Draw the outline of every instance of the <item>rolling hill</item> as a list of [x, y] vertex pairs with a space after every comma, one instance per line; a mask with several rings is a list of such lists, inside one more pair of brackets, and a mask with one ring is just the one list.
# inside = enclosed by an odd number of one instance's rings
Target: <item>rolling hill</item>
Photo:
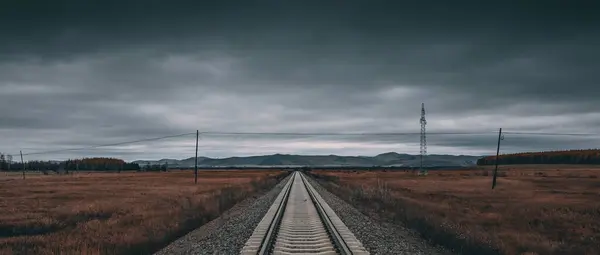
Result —
[[[278, 154], [258, 156], [220, 158], [198, 157], [198, 165], [201, 167], [246, 167], [259, 166], [263, 167], [270, 166], [374, 166], [398, 166], [415, 167], [420, 165], [420, 158], [418, 155], [400, 154], [393, 152], [388, 152], [373, 157], [367, 156], [349, 156], [327, 155], [300, 155]], [[424, 161], [424, 165], [429, 167], [452, 166], [470, 166], [475, 165], [480, 156], [450, 155], [428, 155]], [[141, 165], [154, 164], [163, 164], [167, 163], [170, 167], [193, 167], [195, 162], [193, 157], [181, 160], [172, 159], [150, 160], [137, 160], [133, 162]]]

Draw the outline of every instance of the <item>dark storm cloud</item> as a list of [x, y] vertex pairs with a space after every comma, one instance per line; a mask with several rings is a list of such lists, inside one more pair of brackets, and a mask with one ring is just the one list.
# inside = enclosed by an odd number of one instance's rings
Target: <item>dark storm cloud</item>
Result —
[[[26, 1], [9, 0], [0, 4], [0, 131], [7, 145], [0, 145], [0, 151], [15, 151], [21, 148], [42, 149], [108, 143], [201, 129], [210, 131], [343, 132], [418, 132], [419, 104], [425, 101], [429, 114], [429, 129], [433, 131], [493, 131], [500, 127], [513, 130], [571, 132], [593, 132], [600, 123], [600, 73], [600, 39], [597, 1], [501, 1], [493, 2], [332, 1]], [[207, 155], [256, 154], [275, 151], [371, 154], [391, 150], [414, 152], [415, 138], [362, 137], [305, 139], [313, 144], [283, 139], [266, 142], [244, 138], [234, 145], [225, 138], [203, 145]], [[489, 141], [478, 137], [455, 138], [443, 136], [430, 141], [442, 152], [488, 153]], [[586, 143], [563, 137], [559, 140], [532, 138], [525, 143], [515, 143], [511, 150], [560, 145], [591, 147]], [[143, 153], [178, 157], [183, 152], [171, 146], [133, 147], [118, 152], [133, 158]]]

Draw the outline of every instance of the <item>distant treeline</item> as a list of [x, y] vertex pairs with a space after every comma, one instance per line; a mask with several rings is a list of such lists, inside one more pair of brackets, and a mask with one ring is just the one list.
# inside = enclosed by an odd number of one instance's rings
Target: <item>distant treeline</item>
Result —
[[[510, 164], [600, 164], [600, 149], [588, 149], [586, 150], [551, 151], [539, 152], [531, 152], [499, 155], [498, 163], [503, 165]], [[495, 156], [489, 156], [480, 159], [477, 161], [477, 165], [491, 165], [495, 164], [496, 158]]]
[[0, 171], [21, 171], [24, 169], [30, 171], [43, 171], [64, 172], [68, 173], [70, 171], [105, 171], [109, 172], [132, 171], [167, 171], [167, 165], [147, 165], [143, 167], [136, 163], [128, 163], [120, 159], [112, 158], [106, 158], [98, 157], [94, 158], [72, 159], [64, 161], [28, 161], [23, 164], [10, 159], [8, 156], [0, 153]]
[[75, 170], [98, 171], [129, 171], [133, 170], [138, 171], [141, 169], [139, 165], [135, 163], [127, 163], [121, 159], [111, 158], [86, 158], [82, 159], [68, 160], [63, 162], [65, 170], [70, 171]]

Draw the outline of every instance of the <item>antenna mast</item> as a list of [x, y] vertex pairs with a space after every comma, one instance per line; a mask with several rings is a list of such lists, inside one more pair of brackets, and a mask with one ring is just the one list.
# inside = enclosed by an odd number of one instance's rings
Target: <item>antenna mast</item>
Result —
[[425, 111], [424, 103], [422, 103], [421, 115], [420, 122], [421, 126], [420, 139], [420, 169], [419, 174], [421, 175], [425, 175], [427, 174], [427, 170], [423, 169], [423, 165], [424, 157], [426, 156], [427, 152], [426, 131], [426, 124], [427, 124], [425, 116], [426, 112]]

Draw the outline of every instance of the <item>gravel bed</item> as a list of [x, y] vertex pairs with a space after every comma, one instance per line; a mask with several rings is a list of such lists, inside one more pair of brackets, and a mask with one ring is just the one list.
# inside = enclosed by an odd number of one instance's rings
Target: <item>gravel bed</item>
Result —
[[170, 254], [238, 254], [242, 247], [252, 234], [254, 230], [290, 177], [291, 175], [284, 179], [271, 190], [262, 196], [251, 197], [237, 204], [229, 210], [225, 212], [218, 218], [189, 233], [181, 238], [172, 243], [155, 254], [159, 255]]
[[375, 220], [361, 213], [359, 210], [328, 191], [320, 185], [313, 179], [307, 176], [310, 182], [323, 198], [352, 232], [361, 242], [366, 249], [372, 254], [454, 254], [438, 246], [434, 246], [427, 241], [419, 237], [417, 233], [401, 226]]

